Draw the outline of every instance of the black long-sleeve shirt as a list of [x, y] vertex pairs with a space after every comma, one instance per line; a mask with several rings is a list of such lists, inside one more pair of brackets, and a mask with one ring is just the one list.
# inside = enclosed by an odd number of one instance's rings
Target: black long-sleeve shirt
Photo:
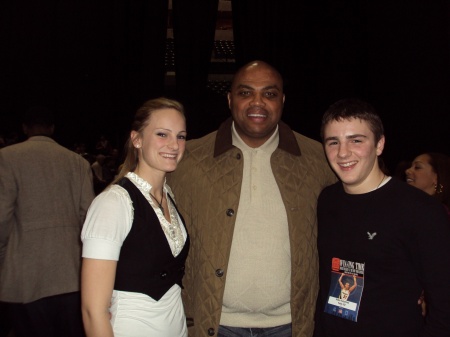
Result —
[[[320, 264], [320, 291], [317, 303], [315, 337], [356, 336], [392, 336], [399, 337], [430, 336], [442, 337], [450, 336], [450, 226], [448, 217], [443, 207], [436, 199], [417, 189], [392, 178], [386, 185], [369, 193], [354, 195], [345, 193], [341, 183], [337, 183], [324, 189], [318, 200], [318, 244]], [[348, 300], [357, 303], [357, 313], [356, 322], [339, 316], [348, 317], [349, 311], [337, 309], [337, 314], [324, 313], [324, 310], [336, 281], [342, 270], [348, 271], [348, 282], [352, 282], [352, 271], [358, 273], [358, 287]], [[422, 318], [420, 305], [416, 304], [423, 289], [428, 308], [426, 318]], [[359, 269], [351, 270], [356, 263]]]

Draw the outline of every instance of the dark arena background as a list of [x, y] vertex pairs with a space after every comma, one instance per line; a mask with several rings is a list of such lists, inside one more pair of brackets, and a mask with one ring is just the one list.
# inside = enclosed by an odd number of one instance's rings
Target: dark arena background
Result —
[[283, 118], [294, 130], [319, 140], [320, 116], [331, 103], [345, 97], [360, 97], [372, 103], [381, 114], [385, 125], [387, 141], [383, 157], [389, 169], [394, 171], [398, 163], [425, 151], [435, 151], [450, 154], [450, 6], [448, 0], [372, 1], [305, 1], [276, 0], [223, 1], [205, 0], [176, 2], [160, 1], [100, 0], [4, 1], [0, 7], [1, 50], [0, 55], [0, 134], [6, 138], [22, 138], [19, 115], [32, 105], [46, 105], [57, 113], [55, 140], [71, 149], [78, 142], [93, 144], [100, 135], [105, 135], [120, 151], [129, 129], [130, 118], [138, 106], [147, 99], [163, 95], [180, 100], [186, 106], [189, 138], [199, 137], [215, 129], [229, 114], [225, 95], [232, 75], [237, 67], [253, 59], [263, 59], [278, 67], [285, 80], [286, 103]]

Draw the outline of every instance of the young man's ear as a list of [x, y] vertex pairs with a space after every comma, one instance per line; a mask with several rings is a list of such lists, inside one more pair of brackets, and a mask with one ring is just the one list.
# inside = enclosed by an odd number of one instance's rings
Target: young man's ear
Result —
[[376, 150], [377, 156], [380, 156], [382, 153], [384, 149], [385, 141], [385, 136], [383, 135], [378, 142], [376, 148], [378, 149]]

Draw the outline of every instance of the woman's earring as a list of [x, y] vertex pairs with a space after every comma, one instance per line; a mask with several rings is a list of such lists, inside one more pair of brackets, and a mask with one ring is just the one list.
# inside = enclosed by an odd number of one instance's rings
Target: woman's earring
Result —
[[436, 194], [438, 194], [442, 193], [444, 188], [442, 184], [435, 184], [435, 190]]

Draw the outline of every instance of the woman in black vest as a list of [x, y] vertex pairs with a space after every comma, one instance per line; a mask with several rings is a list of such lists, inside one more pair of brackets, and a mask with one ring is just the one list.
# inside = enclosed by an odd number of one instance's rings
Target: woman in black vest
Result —
[[187, 336], [186, 320], [181, 299], [182, 280], [184, 273], [184, 265], [189, 249], [189, 238], [183, 220], [176, 207], [171, 189], [165, 182], [166, 173], [175, 170], [184, 153], [186, 138], [186, 125], [183, 106], [175, 101], [163, 97], [146, 102], [136, 113], [126, 145], [126, 158], [116, 179], [91, 204], [82, 230], [83, 252], [82, 275], [82, 308], [84, 325], [87, 336], [120, 337], [156, 336], [161, 337]]

